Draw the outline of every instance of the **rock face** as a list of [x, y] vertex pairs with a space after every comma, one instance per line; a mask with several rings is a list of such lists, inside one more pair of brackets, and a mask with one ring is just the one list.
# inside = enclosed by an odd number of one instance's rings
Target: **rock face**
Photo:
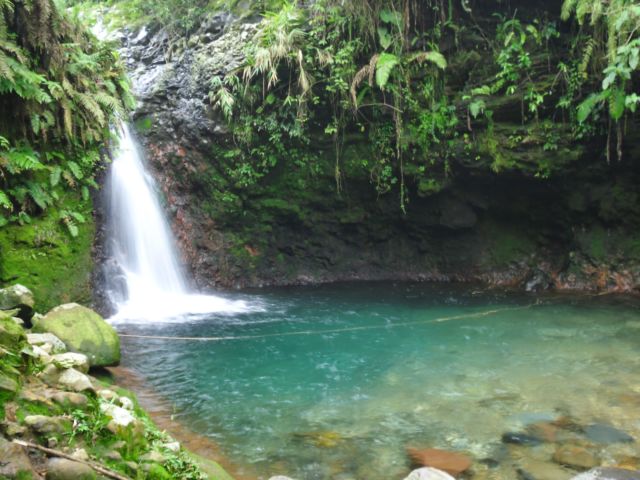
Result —
[[[284, 171], [275, 171], [261, 187], [251, 191], [238, 189], [228, 175], [224, 157], [235, 145], [224, 120], [211, 106], [209, 96], [212, 77], [223, 77], [243, 62], [243, 47], [256, 29], [254, 16], [240, 22], [226, 14], [207, 19], [190, 37], [171, 40], [165, 31], [134, 32], [125, 42], [123, 56], [127, 59], [139, 104], [133, 118], [154, 174], [167, 200], [170, 218], [185, 262], [200, 288], [315, 283], [342, 280], [396, 279], [446, 281], [474, 281], [539, 290], [551, 288], [617, 291], [631, 291], [640, 285], [640, 259], [630, 241], [640, 219], [636, 188], [640, 174], [632, 162], [615, 170], [602, 161], [587, 169], [571, 170], [544, 180], [525, 174], [498, 175], [458, 158], [451, 158], [451, 179], [440, 192], [426, 195], [413, 195], [405, 216], [399, 212], [397, 197], [375, 193], [369, 175], [349, 179], [348, 192], [336, 194], [334, 172], [324, 172], [299, 189]], [[544, 155], [550, 164], [591, 159], [596, 153], [583, 146], [561, 145], [558, 151], [533, 151], [522, 141], [510, 154], [523, 156]], [[512, 137], [527, 137], [529, 132], [503, 108], [494, 108], [497, 142], [508, 143]], [[344, 145], [343, 162], [356, 164], [373, 155], [366, 140], [353, 137]], [[333, 156], [334, 147], [321, 133], [311, 144], [323, 161]], [[227, 203], [238, 210], [226, 210], [222, 198], [234, 191], [240, 199]], [[471, 73], [450, 70], [453, 77], [465, 77]]]
[[76, 304], [67, 304], [54, 308], [35, 324], [33, 330], [39, 332], [47, 332], [52, 333], [62, 340], [70, 351], [86, 355], [92, 367], [117, 365], [120, 360], [120, 344], [118, 335], [113, 328], [99, 315], [90, 309]]

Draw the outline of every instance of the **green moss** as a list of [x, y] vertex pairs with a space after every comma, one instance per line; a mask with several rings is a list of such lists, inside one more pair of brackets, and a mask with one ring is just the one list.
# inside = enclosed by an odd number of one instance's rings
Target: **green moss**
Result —
[[487, 255], [485, 259], [486, 266], [491, 267], [503, 267], [515, 261], [521, 260], [527, 255], [536, 250], [536, 244], [532, 233], [522, 229], [513, 228], [513, 226], [504, 225], [499, 223], [487, 222], [481, 227], [483, 231], [483, 235], [487, 244]]
[[87, 220], [85, 224], [78, 224], [78, 235], [74, 238], [65, 230], [59, 221], [58, 212], [53, 210], [40, 217], [34, 218], [31, 224], [23, 225], [11, 224], [0, 228], [0, 283], [5, 284], [20, 283], [28, 286], [33, 291], [37, 310], [45, 311], [58, 304], [71, 302], [88, 303], [91, 299], [90, 281], [93, 265], [91, 252], [95, 230], [90, 205], [83, 205], [76, 199], [70, 198], [65, 201], [62, 208], [81, 212]]
[[608, 235], [606, 230], [600, 226], [596, 226], [586, 231], [579, 233], [577, 237], [577, 240], [581, 250], [584, 253], [595, 262], [600, 262], [604, 261], [607, 255], [608, 251], [607, 239]]
[[141, 118], [140, 118], [135, 121], [135, 130], [141, 133], [143, 133], [147, 132], [152, 129], [153, 124], [153, 120], [150, 116], [146, 116]]

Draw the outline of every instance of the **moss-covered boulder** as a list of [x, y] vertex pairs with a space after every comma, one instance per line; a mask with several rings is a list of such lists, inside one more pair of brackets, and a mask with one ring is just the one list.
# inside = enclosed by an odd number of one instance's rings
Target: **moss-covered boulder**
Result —
[[62, 340], [70, 351], [86, 355], [89, 359], [91, 366], [110, 366], [117, 365], [120, 360], [120, 342], [116, 331], [102, 317], [92, 310], [72, 302], [55, 308], [34, 324], [33, 332], [47, 332], [52, 333]]

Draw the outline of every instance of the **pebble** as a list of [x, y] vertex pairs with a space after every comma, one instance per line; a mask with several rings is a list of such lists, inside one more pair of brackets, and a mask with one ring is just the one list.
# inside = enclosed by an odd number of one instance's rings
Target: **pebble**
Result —
[[501, 439], [503, 443], [507, 443], [512, 444], [533, 446], [542, 443], [540, 439], [536, 436], [525, 433], [517, 432], [507, 432], [502, 435]]
[[454, 477], [449, 474], [448, 473], [438, 469], [430, 467], [425, 467], [413, 471], [403, 480], [455, 480]]
[[604, 468], [596, 468], [573, 477], [572, 480], [640, 480], [640, 472], [636, 471], [608, 467]]

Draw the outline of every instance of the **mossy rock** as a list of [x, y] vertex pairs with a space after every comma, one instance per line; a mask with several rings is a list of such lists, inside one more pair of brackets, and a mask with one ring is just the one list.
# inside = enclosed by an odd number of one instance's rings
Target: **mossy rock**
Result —
[[12, 351], [19, 351], [21, 348], [21, 344], [26, 338], [24, 329], [15, 322], [12, 318], [0, 316], [0, 345]]
[[115, 329], [93, 310], [77, 304], [71, 303], [54, 308], [34, 324], [33, 332], [47, 332], [52, 333], [62, 340], [70, 351], [85, 354], [89, 359], [91, 366], [110, 366], [117, 365], [120, 360], [120, 341]]

